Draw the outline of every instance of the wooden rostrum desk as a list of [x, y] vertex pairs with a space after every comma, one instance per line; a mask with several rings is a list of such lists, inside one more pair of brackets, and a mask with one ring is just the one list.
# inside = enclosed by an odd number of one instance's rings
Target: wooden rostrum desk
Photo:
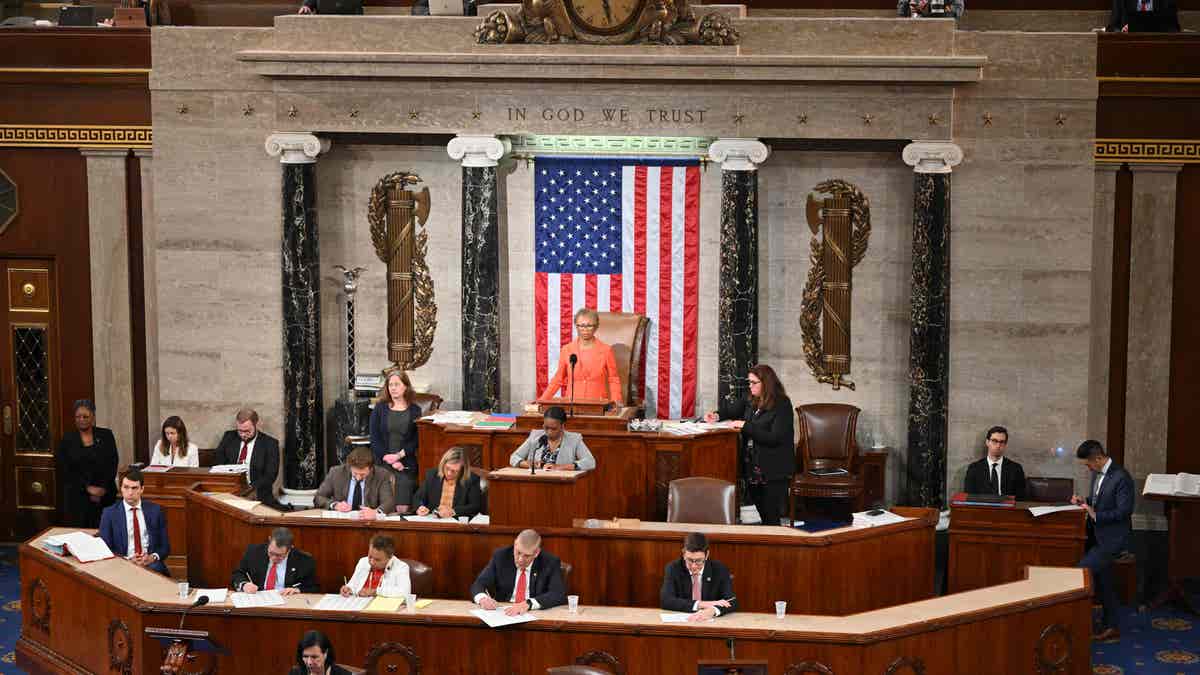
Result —
[[[612, 428], [614, 417], [581, 418], [567, 421], [566, 429], [582, 433], [584, 441], [596, 459], [597, 465], [591, 476], [591, 506], [587, 514], [599, 518], [638, 518], [644, 520], [666, 520], [668, 483], [676, 478], [702, 476], [735, 482], [737, 478], [738, 431], [720, 430], [695, 435], [681, 436], [660, 432], [629, 432], [622, 427]], [[440, 425], [427, 420], [417, 422], [419, 437], [418, 463], [422, 481], [426, 470], [437, 465], [445, 450], [454, 446], [467, 446], [472, 456], [472, 466], [480, 466], [486, 471], [507, 467], [510, 455], [529, 436], [530, 430], [521, 423], [508, 430], [476, 429], [468, 426]], [[588, 429], [584, 425], [595, 423], [605, 428]]]
[[[297, 639], [307, 630], [318, 629], [331, 637], [340, 663], [367, 668], [368, 673], [497, 674], [541, 675], [550, 666], [569, 664], [588, 652], [603, 652], [622, 665], [627, 675], [669, 675], [695, 673], [697, 660], [728, 658], [727, 640], [733, 640], [738, 659], [767, 660], [770, 673], [779, 674], [791, 665], [809, 662], [809, 671], [879, 675], [918, 672], [939, 675], [1054, 672], [1081, 675], [1089, 672], [1090, 589], [1087, 571], [1069, 568], [1029, 568], [1027, 580], [843, 617], [789, 613], [782, 621], [770, 613], [740, 612], [702, 624], [662, 624], [658, 609], [602, 606], [582, 600], [579, 614], [571, 615], [565, 606], [537, 612], [537, 621], [501, 629], [488, 629], [468, 611], [474, 607], [468, 600], [439, 598], [414, 614], [315, 611], [318, 595], [290, 596], [285, 606], [237, 610], [227, 602], [195, 608], [187, 615], [185, 629], [204, 631], [227, 655], [200, 654], [188, 671], [254, 675], [285, 673], [293, 663]], [[117, 558], [84, 565], [44, 552], [35, 539], [20, 547], [22, 597], [29, 603], [22, 615], [22, 634], [16, 649], [18, 666], [34, 673], [158, 673], [164, 647], [146, 631], [176, 628], [190, 599], [179, 599], [174, 581]]]
[[[685, 535], [692, 530], [708, 535], [713, 557], [728, 565], [735, 575], [734, 587], [743, 610], [771, 613], [776, 600], [786, 600], [793, 611], [813, 614], [844, 615], [928, 598], [933, 595], [935, 509], [895, 509], [912, 520], [873, 528], [838, 530], [812, 534], [783, 527], [702, 525], [643, 521], [633, 528], [539, 528], [545, 549], [573, 566], [568, 585], [583, 603], [657, 608], [664, 565], [679, 557]], [[397, 556], [419, 560], [432, 567], [434, 597], [467, 599], [470, 585], [496, 549], [509, 545], [524, 526], [476, 525], [388, 520], [371, 523], [321, 518], [318, 511], [281, 514], [259, 504], [251, 512], [225, 502], [226, 495], [207, 495], [193, 488], [186, 493], [189, 508], [188, 579], [193, 587], [221, 587], [227, 584], [247, 545], [265, 542], [273, 528], [284, 525], [292, 530], [298, 547], [315, 556], [320, 589], [335, 593], [367, 550], [371, 536], [383, 533], [395, 539]]]
[[1018, 502], [1014, 507], [951, 505], [948, 562], [948, 592], [957, 592], [990, 586], [1020, 579], [1026, 565], [1074, 567], [1083, 556], [1086, 542], [1086, 512], [1082, 510], [1051, 513], [1040, 517], [1034, 517], [1027, 507], [1045, 504]]
[[245, 487], [245, 474], [233, 474], [211, 473], [208, 467], [196, 468], [173, 467], [167, 471], [144, 471], [144, 498], [161, 506], [165, 515], [170, 545], [170, 554], [165, 562], [173, 577], [185, 578], [187, 570], [187, 539], [188, 513], [185, 507], [184, 493], [191, 485], [203, 481], [207, 489], [214, 492], [236, 493]]

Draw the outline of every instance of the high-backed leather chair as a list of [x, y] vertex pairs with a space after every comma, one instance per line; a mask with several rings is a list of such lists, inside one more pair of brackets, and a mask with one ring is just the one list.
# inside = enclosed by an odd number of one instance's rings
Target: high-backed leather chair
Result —
[[[799, 433], [797, 444], [797, 465], [800, 470], [795, 476], [792, 487], [791, 516], [795, 519], [796, 497], [844, 498], [850, 500], [856, 509], [860, 509], [864, 483], [858, 471], [859, 449], [856, 439], [856, 425], [860, 409], [849, 404], [820, 403], [803, 405], [796, 407]], [[849, 473], [832, 476], [819, 476], [812, 474], [812, 469], [843, 468]]]
[[620, 379], [625, 407], [641, 407], [643, 404], [639, 396], [639, 384], [642, 380], [643, 370], [642, 356], [648, 323], [648, 319], [644, 315], [622, 312], [598, 312], [599, 319], [595, 337], [612, 348]]
[[433, 591], [433, 572], [431, 567], [425, 563], [417, 560], [405, 558], [400, 558], [400, 560], [408, 565], [412, 593], [419, 597], [423, 597], [431, 595]]
[[736, 524], [736, 492], [734, 484], [723, 480], [705, 477], [689, 477], [669, 481], [667, 522], [723, 524]]
[[1068, 502], [1074, 493], [1074, 481], [1069, 478], [1035, 477], [1026, 477], [1026, 500], [1038, 502]]

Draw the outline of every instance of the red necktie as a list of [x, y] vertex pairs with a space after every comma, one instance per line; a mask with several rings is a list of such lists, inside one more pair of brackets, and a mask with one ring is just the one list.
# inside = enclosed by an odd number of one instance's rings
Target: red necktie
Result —
[[702, 600], [701, 591], [700, 575], [692, 575], [692, 600], [697, 602]]
[[245, 463], [247, 458], [248, 450], [248, 442], [243, 441], [242, 447], [239, 455], [238, 462], [240, 464]]
[[133, 535], [135, 550], [135, 554], [139, 556], [143, 555], [143, 550], [141, 540], [141, 532], [139, 522], [137, 515], [138, 507], [130, 507], [133, 517]]
[[521, 569], [519, 572], [514, 599], [514, 603], [523, 603], [526, 601], [527, 587], [526, 569]]
[[381, 581], [384, 570], [371, 570], [365, 585], [366, 588], [371, 589], [377, 589]]
[[276, 573], [278, 562], [272, 562], [265, 581], [264, 590], [274, 590], [276, 583]]

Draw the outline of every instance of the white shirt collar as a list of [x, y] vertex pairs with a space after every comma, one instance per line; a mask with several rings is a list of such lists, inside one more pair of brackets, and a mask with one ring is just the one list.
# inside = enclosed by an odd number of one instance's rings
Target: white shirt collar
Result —
[[1004, 460], [1003, 454], [998, 458], [994, 460], [989, 455], [987, 458], [989, 465], [993, 464], [1001, 467]]
[[1106, 460], [1106, 461], [1099, 473], [1100, 473], [1102, 477], [1106, 475], [1110, 468], [1112, 463], [1111, 457]]

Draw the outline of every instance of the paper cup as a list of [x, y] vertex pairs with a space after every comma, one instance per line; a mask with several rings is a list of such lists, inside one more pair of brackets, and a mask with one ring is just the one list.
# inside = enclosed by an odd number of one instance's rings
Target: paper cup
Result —
[[569, 613], [574, 614], [578, 614], [579, 595], [567, 595], [568, 605], [568, 609]]

